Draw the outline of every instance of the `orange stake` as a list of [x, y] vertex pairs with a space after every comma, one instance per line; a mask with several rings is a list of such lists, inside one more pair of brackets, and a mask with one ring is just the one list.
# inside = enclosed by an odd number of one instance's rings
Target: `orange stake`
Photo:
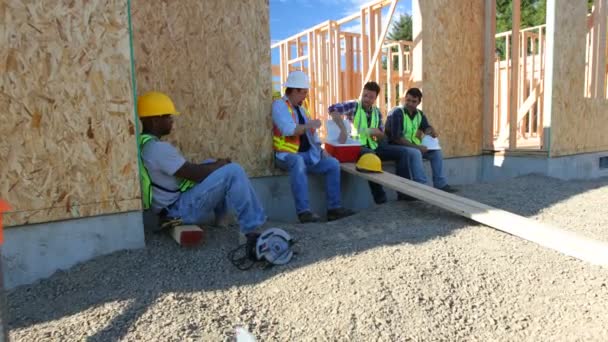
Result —
[[2, 245], [3, 241], [3, 231], [2, 214], [7, 211], [12, 209], [11, 208], [9, 205], [9, 204], [2, 200], [0, 200], [0, 246]]

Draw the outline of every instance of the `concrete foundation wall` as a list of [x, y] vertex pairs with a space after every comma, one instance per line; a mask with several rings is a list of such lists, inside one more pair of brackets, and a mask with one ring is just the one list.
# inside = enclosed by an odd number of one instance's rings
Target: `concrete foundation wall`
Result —
[[10, 228], [5, 231], [5, 242], [2, 249], [2, 269], [4, 273], [5, 287], [10, 288], [24, 284], [32, 283], [39, 279], [48, 277], [58, 270], [65, 270], [77, 264], [105, 254], [120, 250], [140, 248], [144, 247], [143, 221], [141, 211], [93, 217]]
[[548, 169], [547, 174], [548, 176], [562, 179], [590, 179], [608, 176], [608, 168], [600, 169], [600, 158], [604, 157], [608, 157], [608, 151], [603, 152], [589, 153], [548, 159]]

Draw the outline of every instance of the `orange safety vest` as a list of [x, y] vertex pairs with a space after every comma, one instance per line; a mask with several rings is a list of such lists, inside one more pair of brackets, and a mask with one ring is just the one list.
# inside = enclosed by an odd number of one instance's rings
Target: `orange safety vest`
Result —
[[[300, 143], [300, 136], [296, 135], [292, 136], [283, 136], [281, 132], [273, 122], [273, 147], [276, 152], [280, 152], [297, 153], [299, 149]], [[289, 100], [285, 100], [286, 104], [294, 122], [294, 123], [298, 124], [298, 120]], [[307, 120], [311, 119], [310, 115], [306, 107], [303, 107]], [[314, 134], [314, 129], [310, 129], [310, 133]]]

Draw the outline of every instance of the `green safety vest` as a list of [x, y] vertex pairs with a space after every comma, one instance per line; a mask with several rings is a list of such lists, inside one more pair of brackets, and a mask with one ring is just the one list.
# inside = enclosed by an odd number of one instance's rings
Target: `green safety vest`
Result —
[[406, 114], [406, 110], [403, 108], [401, 108], [403, 115], [403, 134], [405, 138], [412, 143], [416, 145], [420, 145], [421, 143], [420, 139], [416, 136], [416, 132], [417, 132], [420, 126], [422, 119], [422, 112], [417, 109], [416, 114], [412, 120], [408, 114]]
[[354, 120], [354, 125], [357, 131], [357, 135], [355, 136], [363, 146], [369, 146], [373, 150], [377, 149], [378, 143], [374, 140], [372, 136], [368, 135], [367, 130], [369, 128], [378, 128], [379, 126], [380, 116], [377, 107], [372, 107], [371, 127], [368, 127], [367, 115], [359, 101], [356, 106]]
[[156, 187], [162, 190], [169, 192], [184, 192], [188, 190], [197, 184], [193, 181], [182, 179], [177, 190], [171, 190], [154, 183], [151, 178], [144, 164], [141, 154], [143, 150], [145, 144], [153, 140], [158, 140], [158, 138], [153, 135], [146, 134], [142, 134], [139, 138], [140, 164], [139, 162], [140, 177], [142, 189], [142, 193], [143, 203], [144, 209], [149, 209], [151, 205], [152, 201], [152, 186]]

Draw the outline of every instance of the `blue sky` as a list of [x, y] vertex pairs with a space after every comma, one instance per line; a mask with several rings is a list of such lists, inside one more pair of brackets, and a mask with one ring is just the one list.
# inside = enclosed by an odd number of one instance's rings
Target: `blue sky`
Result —
[[[362, 5], [370, 3], [370, 0], [270, 0], [270, 20], [271, 42], [274, 43], [314, 26], [327, 20], [339, 20], [351, 14], [359, 11]], [[400, 13], [411, 13], [411, 0], [399, 0], [394, 18], [399, 16]], [[355, 22], [343, 25], [342, 30], [356, 32], [360, 32], [360, 24]], [[273, 64], [278, 63], [278, 49], [273, 49], [272, 54], [272, 58]], [[389, 6], [384, 8], [384, 12], [388, 12]]]
[[[370, 0], [270, 0], [270, 19], [271, 39], [273, 43], [278, 40], [284, 39], [306, 29], [328, 20], [338, 20], [355, 12], [359, 12], [360, 6], [370, 3]], [[398, 17], [399, 13], [411, 13], [411, 0], [400, 0], [398, 3], [395, 16]], [[347, 24], [343, 29], [357, 29], [357, 28]], [[388, 5], [383, 12], [388, 12]]]

